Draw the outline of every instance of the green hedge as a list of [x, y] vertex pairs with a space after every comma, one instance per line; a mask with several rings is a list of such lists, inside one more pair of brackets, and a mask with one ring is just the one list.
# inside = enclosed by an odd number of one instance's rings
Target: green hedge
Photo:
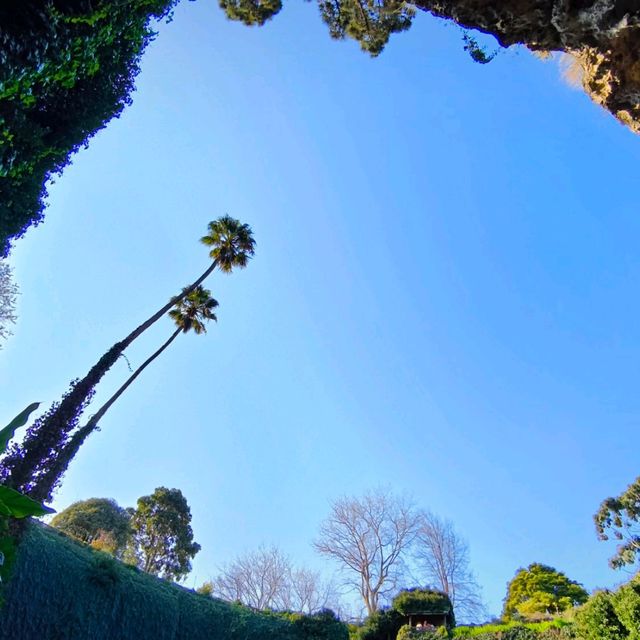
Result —
[[501, 624], [491, 624], [473, 627], [469, 626], [460, 626], [453, 630], [453, 638], [474, 638], [474, 640], [569, 640], [575, 637], [574, 628], [572, 624], [560, 619], [555, 620], [533, 623], [522, 623], [512, 622]]
[[0, 616], [0, 640], [188, 640], [347, 640], [347, 627], [328, 613], [296, 618], [254, 612], [249, 608], [216, 600], [154, 577], [123, 564], [106, 554], [92, 550], [43, 525], [34, 524], [30, 526], [19, 548], [13, 575], [5, 591], [5, 603]]
[[579, 608], [576, 615], [576, 624], [577, 634], [580, 640], [640, 640], [640, 573], [637, 576], [614, 592], [605, 590], [594, 593], [585, 605]]

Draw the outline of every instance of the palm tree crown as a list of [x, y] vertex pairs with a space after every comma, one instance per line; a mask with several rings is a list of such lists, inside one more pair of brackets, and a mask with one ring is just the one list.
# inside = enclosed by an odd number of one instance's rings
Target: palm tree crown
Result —
[[209, 255], [216, 262], [219, 269], [224, 272], [231, 272], [234, 266], [245, 268], [249, 260], [255, 253], [255, 242], [250, 226], [239, 221], [229, 216], [225, 215], [208, 224], [209, 233], [201, 238], [202, 243], [212, 248]]
[[205, 320], [212, 320], [216, 321], [217, 317], [213, 311], [218, 305], [217, 301], [211, 297], [211, 292], [200, 285], [175, 304], [174, 308], [169, 312], [169, 316], [173, 319], [178, 328], [184, 333], [192, 330], [197, 334], [206, 333]]

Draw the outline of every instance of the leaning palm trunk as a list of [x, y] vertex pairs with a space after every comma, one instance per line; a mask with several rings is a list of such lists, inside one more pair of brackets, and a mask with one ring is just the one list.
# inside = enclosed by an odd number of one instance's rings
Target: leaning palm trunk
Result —
[[95, 387], [131, 343], [175, 305], [191, 294], [217, 267], [226, 272], [230, 272], [234, 266], [244, 268], [254, 253], [255, 242], [249, 226], [226, 215], [208, 224], [209, 233], [200, 240], [204, 244], [212, 248], [209, 255], [213, 262], [199, 278], [161, 308], [120, 342], [116, 343], [82, 379], [73, 381], [69, 391], [29, 428], [21, 445], [15, 445], [0, 465], [0, 478], [8, 485], [30, 495], [32, 490], [38, 482], [38, 478], [47, 474], [50, 467], [55, 466], [61, 450], [69, 441], [70, 434], [74, 431], [84, 410], [91, 400]]
[[167, 341], [146, 360], [141, 364], [127, 380], [96, 413], [89, 420], [86, 425], [78, 429], [58, 453], [56, 457], [43, 474], [38, 477], [30, 489], [30, 496], [40, 496], [41, 501], [50, 501], [54, 491], [60, 482], [70, 463], [86, 439], [98, 426], [100, 420], [115, 402], [143, 371], [150, 364], [169, 346], [182, 331], [179, 327], [173, 333]]
[[218, 261], [214, 260], [201, 276], [140, 325], [123, 340], [113, 345], [90, 370], [84, 378], [72, 382], [70, 391], [65, 395], [60, 403], [55, 403], [46, 414], [35, 422], [29, 430], [21, 445], [15, 445], [0, 464], [0, 475], [6, 484], [31, 496], [39, 475], [47, 474], [48, 469], [58, 457], [60, 444], [65, 441], [69, 433], [76, 427], [80, 416], [93, 395], [95, 387], [132, 342], [164, 315], [178, 302], [183, 299], [208, 277], [218, 265]]
[[124, 344], [123, 350], [145, 331], [149, 328], [158, 320], [162, 317], [173, 307], [195, 289], [214, 271], [218, 264], [218, 260], [214, 260], [210, 266], [194, 283], [183, 289], [181, 293], [173, 298], [149, 318], [139, 326], [125, 338], [121, 344]]

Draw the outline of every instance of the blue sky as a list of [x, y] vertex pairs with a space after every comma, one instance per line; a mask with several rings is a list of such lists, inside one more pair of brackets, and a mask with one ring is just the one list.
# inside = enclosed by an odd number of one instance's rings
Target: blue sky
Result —
[[[181, 336], [113, 408], [73, 464], [54, 506], [93, 496], [111, 496], [126, 506], [161, 485], [181, 488], [191, 504], [196, 539], [203, 545], [187, 584], [200, 584], [236, 554], [274, 542], [301, 564], [324, 568], [310, 546], [332, 499], [384, 485], [451, 520], [470, 543], [471, 559], [491, 612], [499, 613], [506, 583], [518, 568], [536, 561], [554, 565], [589, 588], [614, 584], [626, 577], [606, 568], [610, 548], [596, 540], [591, 518], [603, 498], [623, 490], [638, 474], [635, 440], [640, 419], [638, 301], [640, 227], [636, 201], [639, 140], [562, 79], [556, 63], [542, 63], [523, 51], [506, 51], [488, 65], [475, 65], [463, 50], [459, 30], [422, 14], [373, 61], [353, 43], [331, 41], [312, 4], [292, 4], [262, 30], [228, 22], [212, 2], [182, 3], [144, 56], [133, 105], [99, 133], [51, 188], [46, 221], [17, 244], [11, 260], [21, 291], [18, 326], [0, 356], [1, 414], [8, 419], [31, 401], [53, 402], [115, 342], [207, 267], [207, 253], [198, 242], [209, 221], [227, 212], [252, 226], [258, 243], [256, 257], [245, 271], [211, 277], [207, 284], [220, 303], [218, 324], [205, 336]], [[172, 331], [168, 319], [142, 338], [128, 356], [138, 364]], [[98, 403], [128, 375], [121, 361], [101, 384]]]

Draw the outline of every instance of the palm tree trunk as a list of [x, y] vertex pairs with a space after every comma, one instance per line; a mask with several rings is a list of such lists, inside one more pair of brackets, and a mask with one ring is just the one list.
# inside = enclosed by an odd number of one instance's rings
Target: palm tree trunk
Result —
[[182, 331], [179, 327], [173, 333], [167, 341], [136, 369], [123, 385], [115, 392], [89, 420], [86, 425], [78, 429], [58, 453], [54, 461], [49, 464], [44, 473], [37, 478], [28, 494], [39, 501], [47, 502], [51, 500], [53, 492], [61, 480], [70, 463], [86, 439], [98, 426], [99, 421], [115, 402], [143, 371], [151, 363], [169, 346]]
[[89, 402], [96, 386], [132, 342], [207, 278], [219, 264], [215, 259], [199, 278], [171, 300], [140, 325], [123, 340], [114, 344], [87, 373], [84, 378], [72, 382], [71, 389], [56, 406], [30, 429], [20, 446], [5, 456], [0, 465], [0, 473], [5, 483], [32, 496], [33, 485], [40, 483], [35, 479], [42, 474], [47, 475], [48, 466], [55, 465], [58, 449], [65, 436], [73, 429], [85, 407]]
[[197, 280], [187, 287], [178, 295], [173, 298], [126, 337], [120, 344], [123, 344], [122, 350], [128, 346], [138, 337], [171, 309], [176, 304], [188, 295], [210, 275], [217, 266], [218, 262], [215, 259], [210, 266], [205, 271]]
[[97, 425], [99, 421], [114, 403], [142, 372], [146, 367], [150, 364], [169, 346], [182, 331], [182, 329], [178, 327], [166, 342], [142, 364], [141, 364], [127, 380], [96, 413], [89, 420], [85, 426], [91, 430]]

